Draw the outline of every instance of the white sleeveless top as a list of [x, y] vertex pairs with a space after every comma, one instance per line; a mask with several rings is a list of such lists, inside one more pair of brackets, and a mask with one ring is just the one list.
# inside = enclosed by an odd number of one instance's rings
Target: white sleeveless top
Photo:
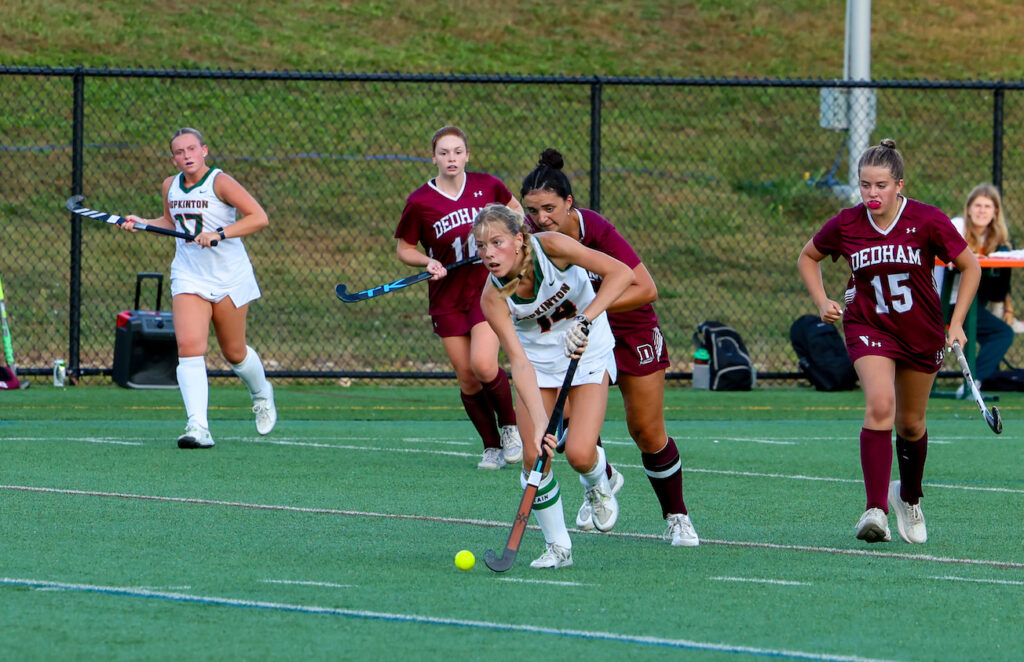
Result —
[[[255, 286], [255, 278], [250, 260], [241, 239], [236, 237], [218, 240], [218, 246], [206, 248], [180, 238], [176, 239], [176, 253], [171, 266], [171, 282], [177, 279], [206, 284], [212, 289], [228, 289], [243, 282], [251, 281]], [[191, 235], [228, 227], [236, 221], [236, 210], [218, 198], [214, 190], [215, 179], [222, 171], [218, 168], [211, 168], [194, 187], [185, 187], [183, 172], [175, 177], [167, 193], [169, 210], [178, 230]]]
[[[533, 251], [535, 296], [531, 298], [524, 298], [514, 294], [506, 300], [510, 309], [514, 325], [525, 352], [537, 372], [556, 377], [559, 385], [569, 362], [564, 352], [564, 334], [574, 323], [574, 318], [584, 310], [596, 296], [587, 271], [577, 265], [570, 265], [564, 270], [555, 265], [545, 253], [538, 239], [530, 234], [529, 238]], [[615, 342], [605, 312], [591, 323], [587, 346], [576, 375], [583, 376], [583, 363], [605, 366], [613, 351]], [[489, 277], [498, 288], [503, 284], [493, 274]]]

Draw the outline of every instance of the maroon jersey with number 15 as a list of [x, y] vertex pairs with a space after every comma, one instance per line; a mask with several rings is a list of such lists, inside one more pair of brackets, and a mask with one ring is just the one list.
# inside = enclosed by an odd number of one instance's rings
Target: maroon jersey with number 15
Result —
[[843, 210], [827, 222], [813, 238], [813, 244], [819, 251], [835, 260], [842, 256], [849, 262], [855, 281], [855, 296], [845, 309], [843, 322], [848, 345], [856, 343], [856, 337], [848, 337], [860, 327], [880, 332], [900, 345], [909, 354], [919, 356], [930, 364], [936, 355], [941, 364], [941, 350], [945, 340], [944, 321], [933, 274], [936, 256], [944, 262], [950, 262], [966, 248], [966, 242], [941, 209], [907, 198], [892, 225], [883, 231], [877, 227], [863, 204]]
[[[409, 195], [394, 237], [413, 245], [422, 244], [428, 255], [445, 265], [477, 255], [477, 251], [471, 234], [473, 218], [488, 203], [508, 204], [513, 196], [501, 180], [489, 174], [468, 172], [461, 192], [453, 198], [440, 191], [432, 179]], [[480, 293], [483, 289], [488, 272], [481, 264], [458, 268], [439, 281], [429, 281], [429, 314], [443, 315], [467, 311], [479, 306]]]

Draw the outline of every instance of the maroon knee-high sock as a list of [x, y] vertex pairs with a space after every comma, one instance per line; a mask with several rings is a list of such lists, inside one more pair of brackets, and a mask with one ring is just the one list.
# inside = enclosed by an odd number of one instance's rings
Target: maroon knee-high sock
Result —
[[678, 450], [673, 439], [669, 437], [667, 443], [663, 449], [653, 454], [641, 453], [642, 462], [649, 480], [662, 507], [663, 519], [670, 514], [688, 514], [683, 497], [683, 483], [681, 462]]
[[888, 513], [887, 497], [892, 465], [892, 430], [870, 430], [863, 427], [860, 436], [860, 454], [867, 499], [867, 508], [879, 508]]
[[896, 434], [896, 453], [901, 483], [901, 499], [911, 505], [917, 504], [923, 495], [922, 480], [927, 451], [928, 434], [926, 430], [923, 436], [917, 441], [910, 441]]
[[501, 448], [500, 435], [496, 425], [494, 411], [485, 392], [481, 390], [475, 394], [469, 395], [460, 391], [461, 396], [464, 407], [471, 421], [481, 437], [485, 448]]
[[484, 390], [492, 408], [496, 414], [499, 426], [516, 425], [516, 414], [509, 380], [506, 372], [499, 367], [497, 376], [490, 382], [483, 384]]

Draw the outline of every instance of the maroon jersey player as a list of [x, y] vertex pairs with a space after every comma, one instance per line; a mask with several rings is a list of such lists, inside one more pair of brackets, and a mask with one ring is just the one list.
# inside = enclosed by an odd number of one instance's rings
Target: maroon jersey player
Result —
[[[896, 512], [899, 535], [908, 543], [923, 543], [928, 538], [920, 502], [927, 445], [926, 408], [934, 379], [942, 363], [945, 346], [967, 342], [962, 325], [980, 280], [979, 263], [949, 219], [939, 209], [902, 196], [904, 163], [892, 140], [887, 139], [863, 152], [858, 165], [862, 203], [831, 218], [803, 248], [797, 266], [823, 321], [834, 323], [842, 318], [847, 347], [865, 394], [864, 424], [860, 434], [860, 453], [868, 506], [856, 526], [856, 537], [867, 542], [882, 542], [891, 540], [887, 516], [890, 507]], [[827, 298], [819, 263], [828, 257], [847, 259], [853, 273], [853, 297], [844, 312], [839, 302]], [[962, 275], [947, 335], [932, 274], [936, 258], [954, 263]], [[899, 481], [890, 481], [892, 458], [892, 433], [895, 426]]]
[[[544, 150], [537, 168], [524, 181], [521, 195], [532, 225], [539, 230], [560, 232], [576, 239], [586, 246], [614, 257], [634, 270], [634, 281], [608, 310], [608, 317], [615, 340], [615, 355], [618, 372], [616, 381], [624, 402], [628, 430], [640, 451], [643, 466], [659, 502], [673, 546], [697, 546], [699, 542], [683, 499], [683, 484], [681, 460], [676, 444], [667, 434], [663, 409], [666, 369], [669, 365], [667, 350], [652, 303], [657, 297], [657, 288], [650, 274], [632, 247], [606, 218], [591, 210], [576, 207], [570, 184], [563, 171], [564, 159], [556, 149]], [[577, 516], [577, 526], [582, 529], [594, 528], [589, 502], [585, 498]], [[618, 491], [623, 481], [621, 474], [608, 464], [609, 477], [614, 491]], [[591, 273], [594, 290], [599, 290], [602, 278]]]
[[489, 203], [498, 202], [521, 212], [522, 207], [503, 183], [489, 174], [466, 172], [469, 155], [468, 139], [462, 130], [454, 126], [446, 126], [436, 131], [431, 142], [432, 161], [438, 168], [438, 175], [410, 194], [396, 231], [398, 258], [406, 264], [423, 268], [432, 274], [428, 285], [429, 309], [435, 333], [440, 337], [456, 374], [464, 408], [483, 441], [484, 451], [478, 467], [482, 469], [499, 469], [507, 463], [518, 462], [522, 456], [522, 445], [516, 425], [514, 406], [507, 374], [498, 364], [499, 341], [485, 320], [478, 301], [488, 273], [479, 263], [447, 271], [445, 265], [476, 256], [477, 252], [471, 230], [474, 216]]

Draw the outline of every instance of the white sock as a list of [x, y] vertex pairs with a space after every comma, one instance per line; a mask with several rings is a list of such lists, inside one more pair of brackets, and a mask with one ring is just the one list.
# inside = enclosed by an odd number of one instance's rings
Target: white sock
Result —
[[580, 474], [580, 481], [586, 489], [599, 484], [601, 484], [605, 490], [610, 493], [610, 486], [608, 483], [606, 472], [606, 456], [602, 446], [596, 446], [598, 459], [593, 468], [586, 472]]
[[[542, 478], [534, 500], [533, 511], [547, 544], [554, 544], [567, 549], [572, 549], [572, 543], [565, 522], [559, 487], [551, 472]], [[525, 490], [527, 476], [521, 473], [521, 485]]]
[[243, 361], [237, 364], [231, 364], [232, 369], [247, 387], [253, 399], [270, 397], [271, 388], [266, 378], [261, 359], [253, 348], [247, 346], [247, 352]]
[[208, 397], [209, 389], [205, 356], [193, 356], [189, 357], [179, 357], [176, 371], [177, 379], [189, 422], [197, 424], [205, 428], [209, 428], [208, 415]]

